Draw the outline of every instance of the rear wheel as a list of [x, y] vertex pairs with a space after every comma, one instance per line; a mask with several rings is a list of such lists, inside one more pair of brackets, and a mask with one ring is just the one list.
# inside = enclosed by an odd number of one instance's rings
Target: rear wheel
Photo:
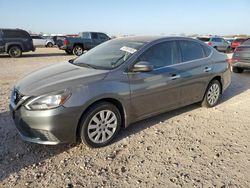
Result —
[[53, 45], [50, 41], [46, 46], [47, 47], [53, 47]]
[[8, 52], [11, 57], [16, 58], [21, 56], [22, 55], [22, 51], [20, 47], [18, 46], [14, 46], [10, 47], [10, 48]]
[[121, 126], [121, 116], [119, 111], [116, 106], [110, 103], [106, 102], [99, 102], [101, 103], [97, 103], [91, 107], [90, 108], [84, 115], [81, 122], [81, 126], [80, 137], [82, 141], [82, 142], [91, 147], [102, 147], [106, 145], [111, 142], [111, 141], [115, 136], [118, 132]]
[[84, 50], [84, 48], [82, 46], [78, 45], [76, 45], [73, 49], [73, 53], [74, 55], [79, 56], [83, 54]]
[[217, 80], [212, 80], [209, 84], [204, 97], [202, 102], [202, 106], [209, 108], [214, 107], [218, 102], [220, 96], [221, 90], [221, 85], [219, 81]]
[[244, 69], [242, 68], [237, 67], [233, 67], [232, 69], [234, 73], [243, 73]]

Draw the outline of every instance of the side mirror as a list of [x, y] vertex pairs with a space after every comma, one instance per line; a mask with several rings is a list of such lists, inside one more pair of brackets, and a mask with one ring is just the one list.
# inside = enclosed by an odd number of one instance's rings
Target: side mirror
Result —
[[152, 71], [154, 67], [149, 63], [145, 61], [141, 61], [137, 63], [131, 68], [132, 73], [133, 72], [148, 72]]

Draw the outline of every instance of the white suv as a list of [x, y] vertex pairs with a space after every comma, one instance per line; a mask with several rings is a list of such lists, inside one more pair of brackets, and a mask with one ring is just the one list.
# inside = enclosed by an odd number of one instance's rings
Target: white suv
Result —
[[47, 38], [37, 35], [31, 35], [31, 37], [33, 41], [34, 46], [39, 47], [52, 47], [54, 46], [54, 42], [51, 38]]
[[201, 37], [198, 37], [196, 38], [204, 42], [210, 46], [211, 46], [217, 50], [220, 51], [227, 53], [231, 52], [231, 47], [230, 43], [225, 40], [224, 38], [216, 36], [205, 36]]

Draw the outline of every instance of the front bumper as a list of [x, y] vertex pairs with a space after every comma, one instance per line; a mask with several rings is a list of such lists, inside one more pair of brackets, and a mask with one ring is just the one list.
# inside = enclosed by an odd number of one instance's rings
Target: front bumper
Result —
[[31, 111], [27, 110], [24, 106], [20, 106], [16, 110], [12, 103], [10, 105], [10, 109], [12, 117], [15, 123], [17, 129], [22, 139], [26, 141], [41, 144], [51, 145], [55, 145], [61, 143], [71, 143], [76, 141], [76, 133], [79, 117], [80, 116], [77, 109], [73, 108], [69, 108], [61, 107], [55, 109], [40, 111]]
[[232, 64], [233, 67], [237, 67], [250, 69], [250, 59], [249, 62], [237, 61]]

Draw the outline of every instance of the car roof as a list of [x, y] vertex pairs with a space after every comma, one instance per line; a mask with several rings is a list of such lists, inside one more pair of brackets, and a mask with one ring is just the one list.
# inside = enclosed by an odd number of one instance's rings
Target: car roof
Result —
[[134, 41], [146, 43], [152, 42], [158, 40], [171, 39], [175, 39], [192, 40], [196, 41], [198, 40], [187, 37], [183, 37], [173, 36], [175, 37], [169, 36], [128, 36], [124, 37], [120, 37], [112, 40], [119, 40], [130, 41]]

